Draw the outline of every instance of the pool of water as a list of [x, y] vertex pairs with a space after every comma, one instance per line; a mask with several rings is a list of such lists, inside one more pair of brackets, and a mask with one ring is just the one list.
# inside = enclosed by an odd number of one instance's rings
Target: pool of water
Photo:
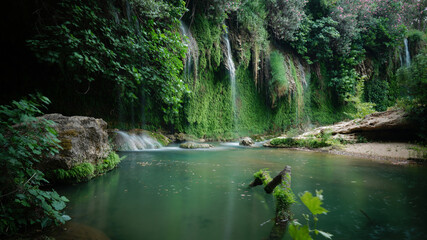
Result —
[[[253, 173], [262, 168], [269, 168], [273, 176], [287, 165], [292, 166], [292, 187], [296, 195], [307, 190], [313, 193], [317, 189], [324, 189], [324, 207], [330, 211], [327, 215], [320, 215], [318, 228], [334, 234], [333, 239], [425, 239], [427, 235], [427, 206], [425, 202], [427, 186], [427, 168], [418, 166], [397, 166], [382, 164], [363, 159], [282, 149], [242, 148], [230, 144], [216, 147], [216, 150], [181, 150], [177, 148], [170, 148], [154, 151], [131, 152], [119, 153], [127, 156], [116, 169], [87, 183], [64, 187], [58, 191], [70, 199], [67, 210], [74, 223], [82, 224], [99, 230], [112, 239], [266, 239], [272, 227], [275, 207], [273, 196], [265, 194], [261, 186], [251, 189], [247, 186], [253, 179]], [[297, 204], [291, 207], [295, 217], [304, 223], [301, 213], [308, 213], [304, 206]], [[291, 239], [286, 234], [284, 239]]]

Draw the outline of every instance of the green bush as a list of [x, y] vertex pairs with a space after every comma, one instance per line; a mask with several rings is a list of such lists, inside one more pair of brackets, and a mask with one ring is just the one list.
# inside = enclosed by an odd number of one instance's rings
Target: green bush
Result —
[[406, 103], [406, 109], [410, 114], [410, 116], [415, 123], [419, 126], [419, 134], [421, 138], [425, 141], [427, 141], [427, 121], [425, 116], [427, 116], [427, 91], [426, 93], [427, 85], [427, 48], [424, 48], [422, 52], [414, 58], [414, 60], [409, 68], [400, 68], [397, 74], [400, 83], [406, 90], [404, 93], [404, 99]]
[[64, 223], [71, 218], [61, 213], [69, 200], [53, 190], [48, 190], [41, 187], [48, 182], [43, 173], [35, 167], [45, 156], [58, 153], [59, 145], [59, 141], [56, 136], [52, 121], [36, 118], [36, 116], [42, 114], [41, 108], [45, 108], [50, 102], [49, 99], [40, 95], [30, 95], [29, 99], [25, 99], [18, 101], [13, 101], [11, 105], [4, 105], [0, 106], [0, 199], [0, 235], [7, 235], [37, 227], [43, 228], [53, 223], [58, 224]]
[[373, 103], [367, 102], [363, 102], [363, 99], [362, 99], [364, 91], [364, 78], [361, 78], [358, 82], [356, 86], [356, 91], [355, 95], [349, 94], [348, 92], [346, 100], [345, 101], [351, 104], [354, 108], [354, 113], [348, 113], [346, 114], [352, 118], [361, 118], [367, 115], [375, 112], [375, 108], [374, 110], [375, 104]]
[[271, 139], [270, 144], [275, 147], [296, 148], [320, 148], [330, 146], [332, 145], [328, 140], [327, 138], [307, 138], [303, 139], [289, 138], [276, 138], [272, 140]]

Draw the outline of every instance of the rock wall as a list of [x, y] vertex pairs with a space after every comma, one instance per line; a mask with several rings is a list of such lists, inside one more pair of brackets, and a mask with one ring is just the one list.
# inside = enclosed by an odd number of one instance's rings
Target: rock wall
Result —
[[41, 164], [43, 169], [70, 169], [82, 163], [90, 163], [94, 165], [107, 158], [111, 150], [109, 143], [107, 131], [107, 124], [104, 120], [91, 117], [75, 116], [68, 117], [60, 114], [50, 114], [40, 117], [45, 119], [50, 120], [56, 123], [54, 127], [58, 134], [58, 138], [61, 142], [60, 145], [62, 148], [59, 153], [44, 160]]

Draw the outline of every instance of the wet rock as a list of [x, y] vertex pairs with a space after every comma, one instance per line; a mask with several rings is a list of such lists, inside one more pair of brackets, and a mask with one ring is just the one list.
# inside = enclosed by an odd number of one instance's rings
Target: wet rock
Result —
[[213, 145], [204, 143], [187, 142], [185, 143], [180, 144], [180, 148], [190, 149], [205, 148], [213, 148]]
[[239, 145], [247, 146], [251, 146], [255, 144], [255, 142], [249, 137], [245, 137], [239, 141]]
[[62, 148], [59, 153], [53, 156], [49, 156], [40, 163], [40, 167], [43, 169], [55, 169], [59, 168], [66, 169], [70, 169], [73, 167], [82, 163], [89, 163], [96, 164], [107, 157], [111, 151], [108, 139], [107, 128], [107, 124], [104, 120], [91, 117], [79, 116], [73, 116], [69, 117], [58, 114], [50, 114], [40, 117], [55, 122], [55, 127], [54, 127], [58, 134], [58, 138], [61, 142], [60, 145]]

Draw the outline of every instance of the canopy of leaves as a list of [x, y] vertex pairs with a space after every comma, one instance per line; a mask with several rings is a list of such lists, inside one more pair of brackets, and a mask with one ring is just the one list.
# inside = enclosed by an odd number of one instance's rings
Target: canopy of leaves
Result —
[[164, 122], [173, 122], [180, 108], [183, 96], [187, 92], [187, 87], [182, 80], [180, 75], [183, 67], [182, 59], [185, 53], [185, 48], [178, 33], [179, 19], [185, 11], [184, 1], [146, 1], [136, 0], [125, 2], [110, 0], [106, 6], [101, 6], [97, 0], [84, 1], [78, 0], [63, 0], [53, 7], [53, 15], [48, 17], [40, 27], [40, 34], [27, 42], [39, 59], [56, 66], [63, 72], [62, 77], [75, 82], [91, 82], [95, 81], [112, 82], [117, 90], [121, 97], [128, 104], [137, 102], [141, 95], [149, 96], [149, 110], [157, 112], [161, 108]]

